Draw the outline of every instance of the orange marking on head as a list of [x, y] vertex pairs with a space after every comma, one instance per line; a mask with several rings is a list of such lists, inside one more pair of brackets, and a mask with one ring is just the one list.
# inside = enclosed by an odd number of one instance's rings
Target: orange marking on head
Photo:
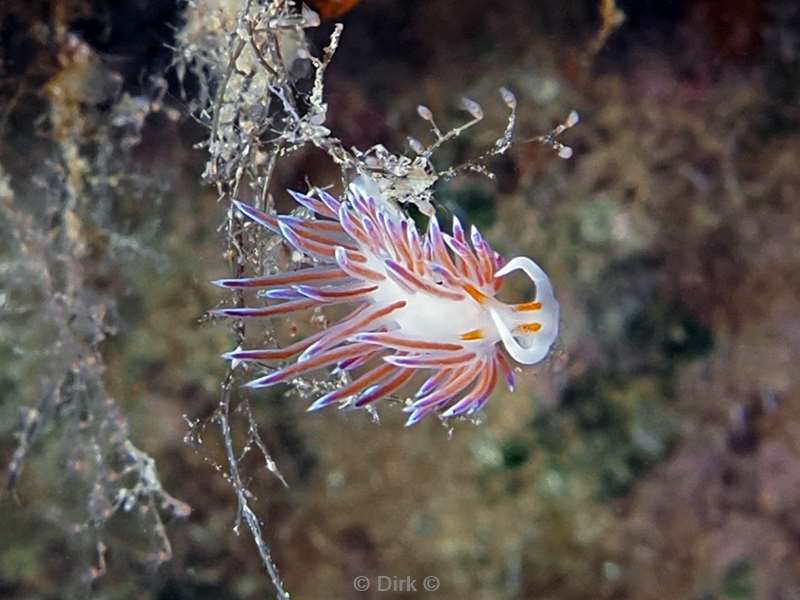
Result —
[[514, 308], [514, 310], [519, 312], [528, 311], [536, 311], [542, 309], [542, 304], [539, 302], [532, 301], [527, 303], [517, 304]]
[[480, 329], [475, 329], [460, 335], [459, 338], [464, 341], [473, 341], [480, 340], [484, 338], [484, 332]]
[[542, 327], [541, 323], [535, 322], [527, 323], [520, 324], [516, 327], [516, 331], [520, 333], [535, 333], [539, 331]]
[[477, 302], [481, 304], [486, 304], [490, 298], [470, 284], [465, 284], [463, 287], [466, 292]]

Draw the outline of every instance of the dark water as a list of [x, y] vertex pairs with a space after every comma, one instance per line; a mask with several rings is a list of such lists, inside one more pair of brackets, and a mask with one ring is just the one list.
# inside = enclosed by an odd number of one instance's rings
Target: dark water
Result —
[[[443, 132], [470, 119], [458, 103], [463, 95], [480, 103], [485, 119], [438, 149], [432, 160], [439, 172], [481, 156], [502, 135], [510, 112], [497, 90], [507, 86], [518, 101], [515, 141], [507, 151], [482, 161], [495, 179], [472, 173], [434, 184], [434, 207], [448, 230], [453, 215], [480, 231], [504, 256], [531, 255], [549, 274], [561, 307], [560, 336], [546, 362], [519, 370], [514, 394], [498, 388], [479, 420], [443, 424], [433, 417], [408, 430], [398, 401], [377, 404], [378, 421], [365, 411], [304, 412], [316, 393], [337, 383], [327, 376], [248, 395], [239, 389], [248, 375], [235, 369], [229, 382], [221, 354], [237, 346], [281, 343], [318, 324], [307, 316], [232, 331], [229, 323], [204, 317], [207, 310], [231, 304], [230, 295], [207, 282], [230, 274], [230, 259], [242, 252], [248, 274], [282, 248], [251, 232], [228, 229], [227, 206], [232, 196], [257, 204], [270, 153], [286, 122], [248, 69], [261, 69], [247, 44], [230, 78], [236, 99], [216, 99], [239, 4], [220, 0], [186, 8], [171, 2], [6, 2], [0, 10], [0, 455], [9, 477], [0, 515], [0, 598], [263, 598], [277, 595], [246, 523], [236, 526], [237, 503], [219, 417], [229, 405], [232, 451], [283, 586], [294, 598], [657, 599], [791, 599], [800, 597], [800, 408], [796, 373], [800, 349], [800, 7], [789, 1], [605, 2], [480, 2], [473, 0], [364, 0], [340, 18], [345, 30], [325, 77], [326, 126], [345, 149], [383, 146], [410, 155], [407, 135], [431, 144], [430, 124], [418, 117], [417, 105], [428, 105]], [[341, 192], [343, 174], [325, 150], [305, 142], [277, 159], [268, 191], [279, 213], [293, 208], [285, 189], [332, 185]], [[312, 110], [312, 65], [296, 51], [304, 42], [290, 27], [280, 41], [291, 91], [303, 116]], [[574, 109], [582, 119], [557, 139], [574, 150], [570, 159], [534, 140], [563, 122]], [[310, 52], [320, 57], [334, 29], [330, 19], [307, 31]], [[523, 279], [511, 278], [506, 294], [516, 299], [531, 294]], [[229, 144], [210, 148], [217, 173], [207, 171], [210, 131]], [[215, 111], [228, 103], [239, 111], [235, 125]], [[268, 130], [246, 128], [273, 119]]]

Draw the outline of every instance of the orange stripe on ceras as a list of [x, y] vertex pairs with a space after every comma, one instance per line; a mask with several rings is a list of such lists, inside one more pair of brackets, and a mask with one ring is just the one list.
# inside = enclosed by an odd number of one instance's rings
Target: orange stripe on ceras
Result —
[[541, 323], [535, 322], [525, 323], [517, 325], [516, 330], [521, 333], [535, 333], [539, 331], [542, 327]]
[[356, 379], [349, 384], [337, 390], [330, 395], [331, 399], [338, 399], [345, 398], [359, 392], [393, 372], [397, 369], [395, 366], [385, 363]]
[[460, 335], [459, 338], [464, 341], [473, 341], [480, 340], [484, 338], [484, 332], [480, 329], [475, 329]]
[[488, 303], [489, 297], [477, 289], [473, 286], [469, 284], [464, 284], [463, 288], [475, 301], [482, 305]]
[[385, 333], [373, 333], [362, 337], [363, 341], [367, 341], [376, 342], [397, 348], [406, 348], [424, 350], [432, 350], [459, 351], [464, 349], [463, 345], [453, 343], [439, 342], [405, 338]]
[[519, 312], [532, 311], [536, 311], [542, 309], [542, 305], [540, 302], [533, 301], [529, 302], [518, 304], [514, 307], [514, 310]]

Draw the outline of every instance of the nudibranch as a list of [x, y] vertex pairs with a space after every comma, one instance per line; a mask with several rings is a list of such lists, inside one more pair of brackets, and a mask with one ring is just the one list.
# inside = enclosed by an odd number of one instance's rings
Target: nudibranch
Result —
[[[289, 192], [297, 203], [311, 212], [311, 218], [269, 214], [235, 200], [234, 206], [249, 219], [282, 237], [291, 247], [305, 255], [306, 265], [296, 270], [255, 277], [217, 280], [213, 284], [228, 289], [259, 289], [262, 297], [278, 302], [263, 306], [217, 309], [216, 314], [235, 318], [278, 317], [309, 309], [347, 303], [355, 306], [351, 312], [335, 324], [281, 348], [235, 350], [224, 355], [225, 359], [260, 363], [290, 359], [294, 361], [246, 384], [249, 388], [265, 388], [329, 366], [352, 375], [348, 384], [316, 399], [307, 410], [312, 411], [336, 404], [362, 408], [397, 392], [419, 372], [431, 372], [404, 410], [410, 413], [406, 426], [413, 425], [434, 411], [444, 418], [474, 414], [483, 408], [502, 375], [513, 392], [514, 378], [511, 360], [528, 366], [544, 360], [557, 336], [560, 310], [547, 275], [530, 257], [515, 257], [506, 263], [473, 226], [468, 235], [454, 216], [451, 236], [442, 231], [434, 214], [424, 235], [419, 233], [413, 220], [392, 204], [358, 186], [351, 186], [342, 201], [318, 188], [307, 194]], [[505, 275], [517, 270], [524, 272], [535, 285], [535, 299], [521, 304], [505, 304], [495, 297]]]

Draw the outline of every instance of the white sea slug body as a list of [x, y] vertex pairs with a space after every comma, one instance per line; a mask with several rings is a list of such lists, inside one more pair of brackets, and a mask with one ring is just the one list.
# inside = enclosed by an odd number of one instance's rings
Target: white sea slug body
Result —
[[[232, 351], [224, 356], [232, 360], [266, 362], [295, 358], [294, 362], [246, 384], [253, 388], [268, 387], [325, 366], [358, 373], [348, 384], [315, 400], [309, 411], [336, 404], [363, 407], [396, 392], [422, 370], [433, 371], [420, 386], [407, 409], [411, 426], [433, 411], [445, 418], [481, 411], [502, 373], [513, 391], [512, 360], [529, 366], [544, 360], [558, 334], [559, 308], [546, 273], [530, 258], [516, 257], [505, 263], [473, 226], [468, 237], [456, 218], [450, 235], [442, 232], [434, 215], [425, 234], [420, 236], [413, 221], [391, 204], [352, 187], [347, 198], [341, 201], [320, 189], [308, 194], [290, 192], [296, 201], [316, 214], [314, 219], [270, 215], [235, 201], [236, 208], [249, 218], [283, 237], [290, 245], [318, 263], [298, 270], [259, 277], [218, 280], [215, 285], [232, 289], [260, 288], [265, 297], [281, 302], [262, 307], [219, 309], [216, 314], [233, 317], [274, 317], [321, 306], [346, 303], [356, 305], [353, 311], [336, 324], [283, 348]], [[508, 305], [495, 298], [503, 277], [514, 270], [522, 270], [536, 285], [536, 298], [528, 303]]]

